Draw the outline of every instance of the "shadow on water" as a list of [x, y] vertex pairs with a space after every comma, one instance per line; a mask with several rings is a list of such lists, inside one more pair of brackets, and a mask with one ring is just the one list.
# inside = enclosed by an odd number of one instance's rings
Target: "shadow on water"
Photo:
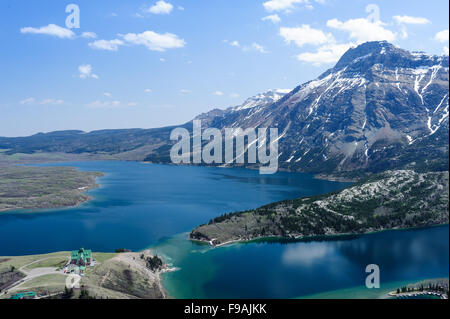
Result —
[[343, 234], [341, 235], [328, 235], [310, 236], [299, 238], [292, 238], [274, 237], [260, 238], [240, 243], [244, 245], [247, 244], [275, 244], [286, 245], [294, 243], [299, 243], [322, 242], [341, 241], [359, 239], [363, 235], [355, 234]]

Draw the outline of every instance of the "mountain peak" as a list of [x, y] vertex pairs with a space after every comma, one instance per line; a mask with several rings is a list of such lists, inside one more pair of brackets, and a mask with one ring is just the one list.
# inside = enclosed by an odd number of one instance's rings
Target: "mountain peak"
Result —
[[238, 111], [251, 108], [258, 106], [269, 104], [276, 102], [280, 99], [285, 95], [291, 91], [291, 89], [271, 89], [256, 95], [245, 100], [243, 104], [240, 105], [233, 108], [233, 111]]
[[337, 63], [334, 68], [325, 73], [326, 76], [331, 71], [338, 71], [346, 68], [350, 71], [361, 70], [369, 70], [373, 65], [378, 64], [388, 68], [416, 68], [422, 66], [426, 67], [441, 63], [444, 65], [448, 64], [448, 57], [444, 57], [428, 55], [423, 52], [412, 52], [398, 47], [386, 41], [373, 41], [371, 42], [366, 42], [348, 50]]
[[334, 69], [341, 69], [351, 64], [356, 61], [373, 56], [390, 54], [394, 53], [402, 55], [408, 53], [408, 51], [401, 49], [386, 41], [373, 41], [371, 42], [366, 42], [348, 50], [340, 59], [336, 65]]

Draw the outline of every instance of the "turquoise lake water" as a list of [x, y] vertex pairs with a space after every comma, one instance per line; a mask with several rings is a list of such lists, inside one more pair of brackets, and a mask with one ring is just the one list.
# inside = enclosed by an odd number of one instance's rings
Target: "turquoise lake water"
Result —
[[215, 249], [187, 241], [188, 232], [196, 226], [224, 213], [253, 208], [279, 200], [329, 192], [342, 188], [349, 184], [318, 180], [307, 174], [280, 172], [274, 175], [261, 175], [255, 170], [158, 165], [129, 162], [81, 162], [58, 164], [65, 166], [75, 166], [82, 170], [103, 172], [107, 175], [99, 179], [101, 187], [89, 192], [95, 199], [76, 208], [31, 212], [0, 213], [0, 256], [44, 253], [85, 247], [97, 251], [108, 252], [118, 248], [137, 250], [151, 247], [180, 270], [163, 275], [164, 286], [174, 298], [291, 298], [365, 285], [365, 265], [373, 263], [380, 265], [382, 283], [440, 277], [448, 277], [449, 253], [448, 226], [402, 231], [392, 231], [356, 237], [335, 238], [334, 240], [287, 243], [276, 241], [232, 245]]

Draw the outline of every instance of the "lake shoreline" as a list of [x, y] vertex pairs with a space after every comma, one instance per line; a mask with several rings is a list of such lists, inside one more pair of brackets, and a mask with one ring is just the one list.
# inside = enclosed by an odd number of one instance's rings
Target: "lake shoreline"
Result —
[[[5, 240], [2, 255], [26, 255], [34, 252], [63, 250], [67, 247], [87, 247], [96, 251], [112, 251], [119, 246], [140, 252], [145, 246], [150, 248], [161, 243], [161, 249], [155, 248], [158, 253], [170, 267], [177, 267], [176, 271], [161, 273], [163, 287], [167, 292], [166, 297], [172, 298], [211, 296], [221, 296], [210, 290], [203, 290], [203, 282], [215, 282], [216, 278], [214, 272], [220, 265], [214, 265], [212, 258], [219, 258], [212, 248], [209, 253], [203, 254], [211, 246], [202, 242], [203, 247], [192, 245], [185, 234], [182, 240], [166, 243], [174, 235], [185, 232], [198, 222], [214, 217], [219, 212], [245, 209], [255, 207], [286, 198], [294, 198], [306, 192], [306, 196], [327, 190], [331, 192], [338, 187], [344, 188], [345, 184], [319, 182], [310, 175], [280, 173], [273, 177], [259, 176], [257, 171], [245, 170], [220, 170], [213, 168], [178, 168], [161, 165], [143, 165], [138, 163], [110, 161], [108, 162], [75, 164], [69, 163], [59, 164], [75, 166], [84, 171], [106, 171], [110, 177], [100, 181], [104, 188], [91, 194], [96, 200], [73, 211], [62, 211], [58, 214], [39, 217], [5, 217], [2, 230], [4, 239], [14, 240], [18, 243], [11, 247]], [[240, 283], [235, 283], [236, 292], [223, 290], [229, 296], [245, 296]], [[265, 291], [254, 290], [254, 294], [265, 296], [282, 296], [269, 289]], [[253, 281], [254, 267], [248, 267], [249, 274], [245, 268], [240, 271]], [[280, 249], [267, 248], [274, 253], [276, 262], [281, 256]], [[241, 262], [253, 262], [234, 254], [223, 261], [239, 257]], [[223, 270], [223, 276], [235, 277], [232, 273], [228, 274], [226, 266]], [[284, 278], [279, 279], [289, 285], [294, 278]], [[267, 260], [271, 266], [272, 261], [263, 255], [260, 261]], [[196, 261], [205, 261], [202, 267], [197, 267]], [[316, 291], [301, 288], [298, 292], [312, 292]], [[328, 237], [328, 239], [340, 239], [342, 235]], [[167, 222], [160, 224], [155, 223], [163, 218]], [[296, 270], [298, 275], [303, 276], [304, 272]], [[198, 278], [190, 280], [186, 275]], [[251, 246], [271, 246], [273, 245], [246, 245]], [[313, 240], [322, 240], [319, 236]], [[35, 241], [28, 240], [35, 236]], [[416, 235], [411, 233], [408, 238]], [[222, 249], [225, 253], [230, 250]], [[326, 286], [324, 290], [333, 286]], [[268, 249], [262, 247], [256, 249]]]
[[[278, 172], [296, 173], [307, 174], [313, 175], [314, 179], [328, 181], [332, 182], [355, 183], [360, 179], [354, 178], [348, 178], [340, 176], [336, 176], [332, 174], [326, 174], [309, 172], [303, 171], [293, 170], [281, 167], [279, 167]], [[144, 161], [136, 161], [145, 164], [154, 164], [159, 165], [178, 166], [201, 167], [217, 168], [234, 169], [260, 170], [260, 167], [253, 167], [233, 165], [233, 166], [220, 165], [188, 164], [178, 164], [172, 163]]]
[[312, 241], [310, 242], [319, 241], [330, 241], [343, 239], [353, 237], [376, 234], [384, 232], [397, 231], [414, 230], [418, 230], [431, 228], [444, 226], [448, 226], [449, 222], [440, 224], [421, 226], [406, 228], [392, 228], [366, 232], [360, 233], [342, 233], [336, 234], [316, 235], [293, 237], [271, 236], [264, 236], [256, 237], [249, 239], [238, 239], [230, 240], [226, 242], [218, 244], [213, 244], [214, 239], [210, 240], [205, 240], [190, 238], [189, 236], [188, 240], [195, 243], [207, 245], [213, 248], [217, 248], [234, 244], [245, 244], [269, 241], [282, 242], [290, 242], [294, 243], [297, 242]]
[[82, 205], [87, 203], [95, 199], [95, 197], [87, 194], [88, 192], [101, 187], [102, 184], [96, 183], [96, 185], [83, 190], [83, 191], [79, 193], [88, 195], [87, 196], [86, 200], [82, 200], [77, 203], [73, 205], [67, 206], [51, 206], [45, 207], [25, 208], [21, 207], [8, 209], [0, 209], [0, 215], [5, 213], [10, 214], [34, 214], [39, 213], [43, 211], [48, 212], [54, 210], [68, 210], [81, 207]]
[[[96, 171], [90, 173], [96, 173], [101, 175], [95, 177], [95, 183], [87, 188], [79, 192], [88, 196], [86, 199], [79, 202], [74, 205], [70, 205], [38, 207], [26, 208], [21, 207], [4, 209], [0, 209], [0, 214], [6, 213], [11, 214], [33, 214], [38, 213], [43, 210], [49, 211], [54, 210], [61, 210], [77, 208], [95, 199], [95, 197], [87, 194], [88, 192], [102, 187], [102, 184], [98, 182], [98, 179], [106, 176], [107, 174], [103, 172]], [[162, 163], [157, 163], [145, 161], [129, 161], [132, 162], [148, 165], [181, 166], [215, 168], [238, 169], [252, 170], [252, 171], [260, 169], [258, 168], [239, 166], [220, 166], [202, 165], [184, 164]], [[307, 174], [311, 175], [313, 179], [333, 182], [352, 183], [356, 182], [356, 179], [348, 179], [339, 177], [335, 177], [332, 175], [323, 175], [299, 171], [295, 171], [281, 168], [277, 171], [281, 172]], [[44, 167], [66, 167], [79, 169], [75, 166], [68, 166], [60, 165], [65, 163], [69, 164], [78, 163], [67, 160], [63, 160], [59, 162], [14, 164], [10, 166], [21, 165], [28, 165], [32, 167], [41, 167], [36, 165], [47, 165]], [[97, 162], [101, 159], [93, 159], [91, 160], [78, 161], [81, 163], [86, 162]], [[107, 159], [107, 161], [116, 162], [121, 162], [121, 160], [111, 159]]]
[[414, 286], [422, 282], [429, 282], [443, 280], [442, 278], [417, 278], [408, 280], [394, 281], [385, 283], [381, 283], [380, 288], [374, 289], [369, 289], [364, 286], [357, 286], [334, 290], [326, 291], [294, 298], [295, 299], [368, 299], [397, 299], [395, 292], [402, 287]]
[[[86, 186], [80, 187], [76, 189], [67, 190], [83, 196], [83, 198], [79, 198], [75, 204], [67, 205], [42, 205], [34, 207], [18, 207], [8, 208], [4, 209], [0, 208], [0, 214], [35, 214], [44, 211], [46, 212], [54, 210], [68, 210], [72, 209], [77, 208], [95, 199], [95, 197], [89, 194], [90, 191], [101, 188], [102, 184], [98, 180], [98, 179], [106, 176], [107, 174], [103, 172], [95, 171], [89, 171], [85, 172], [81, 171], [75, 166], [62, 166], [64, 167], [77, 169], [76, 170], [81, 173], [88, 173], [92, 174], [91, 178], [94, 179]], [[50, 167], [61, 167], [59, 166], [47, 166]], [[34, 167], [40, 167], [38, 166], [31, 166]]]

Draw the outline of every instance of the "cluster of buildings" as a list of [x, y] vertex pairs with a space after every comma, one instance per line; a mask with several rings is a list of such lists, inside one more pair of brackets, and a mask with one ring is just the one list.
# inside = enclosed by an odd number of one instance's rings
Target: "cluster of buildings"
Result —
[[93, 251], [82, 248], [78, 249], [80, 250], [75, 250], [71, 252], [70, 261], [66, 266], [64, 269], [64, 273], [68, 273], [83, 274], [86, 269], [86, 267], [95, 265], [95, 260], [92, 256], [92, 252]]

